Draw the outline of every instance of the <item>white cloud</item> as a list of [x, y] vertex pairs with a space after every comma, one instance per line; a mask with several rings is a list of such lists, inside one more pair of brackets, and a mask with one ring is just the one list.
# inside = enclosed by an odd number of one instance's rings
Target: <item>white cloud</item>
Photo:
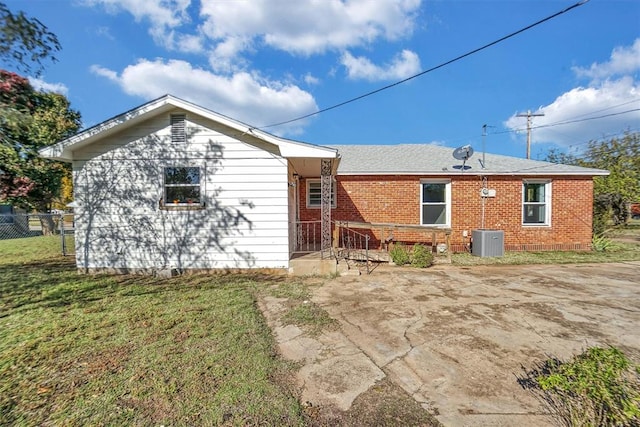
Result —
[[114, 71], [94, 64], [90, 67], [90, 71], [95, 74], [99, 76], [104, 77], [115, 82], [119, 81], [118, 80], [118, 76], [117, 72]]
[[[545, 142], [565, 146], [578, 144], [637, 127], [640, 122], [640, 111], [631, 111], [640, 109], [640, 82], [632, 75], [640, 70], [640, 39], [636, 39], [632, 45], [627, 47], [616, 47], [612, 52], [609, 61], [601, 63], [594, 62], [589, 68], [572, 67], [578, 78], [586, 77], [592, 79], [588, 87], [576, 87], [559, 96], [550, 104], [540, 107], [537, 113], [543, 113], [544, 117], [534, 117], [532, 142]], [[515, 114], [504, 123], [509, 129], [523, 131], [526, 127], [526, 118], [518, 117]]]
[[[228, 76], [218, 75], [203, 69], [195, 68], [185, 61], [141, 60], [138, 63], [128, 66], [120, 73], [97, 66], [91, 68], [92, 72], [116, 82], [127, 94], [151, 99], [168, 93], [254, 126], [266, 125], [300, 116], [317, 110], [317, 106], [312, 95], [294, 85], [264, 79], [257, 75], [241, 72]], [[274, 133], [294, 135], [301, 132], [305, 122], [301, 121], [286, 126], [267, 130]]]
[[183, 24], [188, 17], [186, 13], [186, 9], [190, 4], [191, 0], [146, 0], [142, 1], [138, 0], [83, 0], [83, 3], [88, 6], [96, 6], [101, 5], [110, 13], [116, 13], [122, 10], [126, 11], [133, 15], [137, 22], [148, 19], [153, 26], [157, 26], [176, 27]]
[[594, 62], [589, 68], [577, 67], [572, 68], [578, 77], [585, 77], [594, 80], [599, 80], [609, 78], [618, 75], [626, 75], [631, 74], [640, 70], [640, 37], [634, 41], [633, 45], [626, 47], [617, 47], [612, 52], [609, 61], [602, 63]]
[[406, 78], [419, 72], [421, 68], [419, 58], [417, 54], [409, 50], [404, 50], [395, 56], [391, 62], [382, 66], [375, 65], [367, 57], [355, 57], [348, 52], [344, 53], [341, 59], [341, 63], [346, 67], [349, 79], [361, 79], [373, 81], [400, 79]]
[[50, 83], [40, 79], [39, 78], [29, 77], [29, 81], [35, 90], [39, 91], [50, 92], [61, 94], [66, 96], [68, 93], [68, 88], [62, 83]]
[[263, 0], [222, 2], [214, 0], [202, 0], [201, 16], [205, 21], [202, 25], [202, 30], [216, 45], [216, 56], [231, 59], [256, 46], [262, 44], [294, 54], [307, 55], [322, 53], [328, 50], [340, 50], [350, 47], [365, 45], [379, 39], [394, 40], [411, 34], [421, 0], [311, 0], [279, 1]]
[[212, 68], [217, 72], [235, 72], [246, 65], [246, 55], [266, 46], [292, 54], [305, 56], [367, 45], [378, 40], [396, 40], [410, 35], [413, 31], [422, 0], [298, 0], [294, 1], [266, 0], [236, 1], [200, 0], [199, 16], [190, 16], [187, 10], [192, 0], [80, 0], [87, 6], [100, 6], [110, 13], [128, 12], [138, 22], [148, 23], [150, 34], [156, 43], [165, 49], [207, 54]]
[[177, 49], [183, 52], [195, 53], [199, 53], [204, 51], [203, 40], [201, 36], [195, 35], [179, 35], [177, 42]]
[[149, 32], [153, 37], [156, 43], [171, 49], [175, 49], [174, 39], [175, 35], [170, 31], [189, 22], [190, 18], [186, 10], [192, 0], [82, 0], [83, 4], [93, 7], [98, 6], [102, 6], [109, 13], [115, 14], [121, 11], [125, 11], [131, 14], [137, 22], [148, 21], [150, 26]]
[[[629, 76], [613, 81], [607, 81], [600, 85], [592, 87], [577, 87], [559, 96], [550, 104], [539, 108], [535, 113], [543, 113], [544, 117], [533, 117], [532, 142], [548, 142], [563, 146], [567, 146], [581, 143], [600, 138], [605, 135], [620, 132], [637, 125], [640, 121], [640, 111], [624, 113], [624, 111], [638, 109], [640, 105], [640, 85]], [[522, 130], [523, 135], [526, 128], [526, 118], [514, 115], [505, 122], [506, 127], [516, 130]], [[593, 117], [608, 116], [603, 118], [587, 120]], [[555, 125], [555, 123], [574, 122], [569, 124]]]
[[100, 36], [102, 36], [110, 40], [114, 40], [115, 39], [110, 30], [109, 27], [103, 26], [101, 26], [96, 28], [95, 33]]
[[174, 30], [169, 30], [165, 28], [155, 28], [150, 31], [153, 37], [158, 39], [162, 39], [163, 46], [168, 49], [188, 53], [203, 53], [205, 50], [203, 37], [199, 35], [190, 35], [181, 33]]
[[310, 73], [307, 73], [304, 77], [304, 81], [309, 85], [316, 85], [320, 83], [320, 79], [314, 76]]

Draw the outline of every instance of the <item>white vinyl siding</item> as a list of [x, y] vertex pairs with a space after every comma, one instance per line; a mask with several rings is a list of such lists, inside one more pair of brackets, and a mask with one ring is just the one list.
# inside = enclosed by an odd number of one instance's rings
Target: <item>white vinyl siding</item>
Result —
[[[186, 142], [173, 145], [170, 115], [156, 117], [77, 151], [73, 166], [76, 201], [76, 255], [79, 268], [103, 268], [151, 270], [169, 268], [187, 269], [232, 268], [287, 268], [289, 260], [288, 167], [285, 159], [219, 131], [216, 123], [186, 117]], [[167, 168], [197, 168], [201, 210], [161, 209], [162, 202], [168, 201], [165, 175]], [[189, 202], [179, 199], [177, 208]], [[196, 185], [195, 178], [183, 185]]]
[[523, 181], [523, 214], [522, 221], [523, 225], [549, 226], [551, 222], [551, 181]]
[[451, 196], [450, 181], [440, 180], [421, 180], [420, 193], [420, 210], [421, 225], [450, 227], [451, 223]]

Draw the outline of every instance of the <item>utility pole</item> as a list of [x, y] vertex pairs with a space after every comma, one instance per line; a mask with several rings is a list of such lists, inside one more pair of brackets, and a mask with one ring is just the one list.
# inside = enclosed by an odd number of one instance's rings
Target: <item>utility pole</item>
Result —
[[532, 117], [543, 116], [544, 116], [544, 113], [532, 113], [529, 109], [526, 114], [518, 114], [517, 117], [527, 117], [527, 139], [526, 158], [530, 160], [530, 155], [531, 135], [531, 129]]

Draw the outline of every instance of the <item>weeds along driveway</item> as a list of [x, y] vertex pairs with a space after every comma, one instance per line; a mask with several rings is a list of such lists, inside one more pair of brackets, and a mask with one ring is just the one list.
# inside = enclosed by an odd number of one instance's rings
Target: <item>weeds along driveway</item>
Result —
[[447, 426], [477, 425], [548, 425], [551, 421], [536, 399], [516, 382], [524, 367], [530, 368], [537, 362], [552, 356], [566, 359], [590, 346], [616, 346], [636, 361], [640, 361], [640, 262], [612, 264], [466, 267], [436, 266], [426, 270], [382, 266], [368, 276], [336, 278], [313, 290], [312, 300], [340, 322], [342, 333], [372, 361], [392, 382], [401, 387], [426, 408], [436, 413], [438, 420]]

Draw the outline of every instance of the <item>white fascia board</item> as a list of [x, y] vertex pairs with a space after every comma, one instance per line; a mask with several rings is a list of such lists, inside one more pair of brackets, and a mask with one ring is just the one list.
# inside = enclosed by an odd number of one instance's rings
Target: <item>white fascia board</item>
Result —
[[148, 114], [154, 111], [158, 114], [162, 112], [162, 107], [167, 105], [170, 97], [164, 96], [141, 106], [128, 111], [89, 128], [73, 136], [59, 142], [51, 146], [39, 150], [40, 156], [47, 158], [69, 162], [73, 160], [72, 150], [76, 149], [82, 146], [87, 145], [108, 135], [116, 128], [121, 130], [131, 126], [148, 116]]
[[59, 144], [55, 144], [55, 145], [43, 148], [38, 151], [39, 156], [48, 159], [66, 162], [71, 162], [72, 159], [68, 152], [64, 153], [63, 147]]
[[338, 158], [338, 152], [334, 149], [326, 147], [284, 140], [278, 144], [282, 157], [301, 158]]
[[265, 141], [278, 147], [282, 157], [325, 158], [336, 158], [338, 155], [336, 149], [285, 139], [260, 130], [236, 120], [188, 102], [168, 95], [173, 105], [175, 106], [202, 116], [243, 133]]
[[57, 160], [68, 161], [73, 161], [72, 150], [76, 149], [105, 137], [113, 131], [125, 129], [150, 116], [156, 115], [173, 108], [178, 108], [213, 121], [244, 134], [260, 139], [279, 148], [280, 153], [284, 157], [337, 158], [337, 150], [329, 148], [284, 139], [251, 127], [243, 123], [176, 97], [170, 95], [166, 95], [153, 101], [114, 117], [49, 147], [44, 148], [38, 152], [43, 157]]
[[390, 176], [399, 175], [404, 176], [409, 175], [414, 176], [418, 175], [431, 176], [454, 177], [461, 176], [583, 176], [607, 176], [611, 173], [606, 170], [588, 170], [584, 172], [528, 172], [524, 171], [502, 172], [491, 172], [487, 171], [479, 172], [476, 171], [472, 172], [467, 171], [463, 173], [454, 171], [444, 172], [422, 171], [374, 172], [370, 171], [362, 172], [342, 172], [338, 171], [336, 175], [343, 176]]

